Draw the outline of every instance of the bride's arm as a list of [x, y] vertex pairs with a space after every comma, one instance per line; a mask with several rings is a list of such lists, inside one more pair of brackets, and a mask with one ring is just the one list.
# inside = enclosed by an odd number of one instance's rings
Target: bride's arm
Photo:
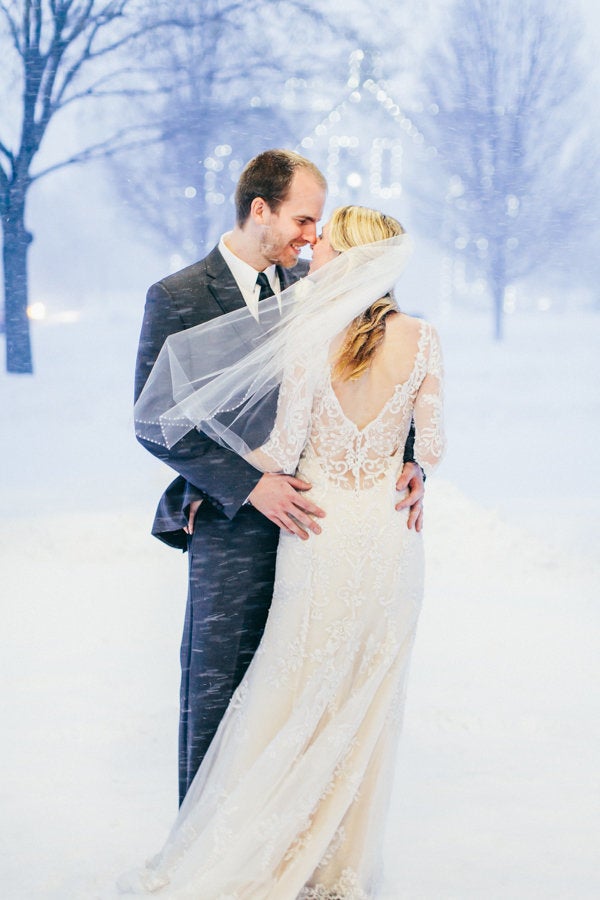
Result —
[[296, 363], [286, 369], [280, 387], [275, 422], [268, 438], [264, 444], [245, 455], [246, 461], [261, 471], [267, 473], [280, 473], [293, 474], [297, 467], [298, 461], [308, 438], [311, 414], [313, 392], [307, 366], [300, 363]]
[[425, 375], [418, 390], [414, 407], [415, 437], [414, 453], [415, 459], [427, 475], [440, 463], [445, 447], [445, 437], [443, 429], [443, 364], [440, 343], [436, 330], [428, 323], [425, 351], [427, 361]]

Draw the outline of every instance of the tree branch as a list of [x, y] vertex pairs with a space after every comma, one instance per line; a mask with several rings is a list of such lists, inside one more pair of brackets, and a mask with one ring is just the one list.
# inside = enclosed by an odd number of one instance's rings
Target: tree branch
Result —
[[14, 46], [18, 54], [22, 57], [24, 51], [20, 41], [19, 27], [11, 15], [8, 9], [3, 2], [0, 6], [0, 11], [4, 16], [7, 22], [13, 41]]
[[23, 40], [23, 53], [24, 59], [28, 52], [30, 45], [30, 2], [25, 1], [23, 12], [22, 28]]
[[11, 165], [14, 165], [15, 158], [13, 152], [0, 140], [0, 153], [2, 153]]
[[[84, 163], [93, 160], [112, 157], [120, 153], [153, 145], [158, 139], [158, 135], [154, 134], [130, 140], [124, 140], [128, 134], [138, 130], [144, 130], [144, 126], [134, 126], [120, 130], [110, 138], [89, 146], [65, 159], [51, 165], [31, 175], [30, 179], [31, 183], [39, 180], [49, 174], [60, 170], [71, 165]], [[153, 126], [148, 126], [148, 130], [155, 130]]]
[[10, 182], [9, 175], [4, 171], [4, 167], [0, 164], [0, 200], [6, 197], [9, 188]]
[[42, 31], [42, 0], [37, 0], [34, 6], [34, 10], [35, 14], [34, 19], [34, 42], [36, 47], [40, 48], [41, 35]]
[[149, 88], [136, 87], [128, 88], [120, 88], [116, 87], [112, 89], [87, 89], [72, 95], [63, 101], [60, 107], [60, 111], [64, 109], [72, 103], [85, 99], [104, 99], [109, 97], [118, 98], [130, 98], [157, 97], [168, 93], [169, 88], [159, 89], [153, 87]]
[[[186, 27], [190, 23], [183, 19], [171, 17], [165, 18], [153, 23], [151, 27], [147, 26], [139, 27], [118, 39], [96, 50], [92, 50], [93, 43], [100, 29], [109, 23], [101, 19], [99, 13], [95, 18], [84, 46], [81, 50], [78, 57], [66, 71], [63, 76], [60, 84], [57, 88], [53, 103], [55, 109], [60, 108], [67, 89], [72, 83], [84, 64], [97, 60], [124, 47], [140, 38], [149, 31], [154, 31], [168, 27]], [[117, 18], [116, 14], [110, 19], [111, 23]], [[76, 36], [80, 36], [84, 29], [80, 29]], [[68, 42], [73, 43], [74, 38]]]

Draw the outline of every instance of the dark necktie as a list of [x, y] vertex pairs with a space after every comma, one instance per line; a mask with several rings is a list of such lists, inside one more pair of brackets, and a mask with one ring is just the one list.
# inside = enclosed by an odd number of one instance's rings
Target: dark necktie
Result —
[[257, 283], [260, 287], [259, 302], [269, 297], [274, 296], [274, 292], [272, 289], [268, 279], [264, 272], [259, 272], [257, 276]]

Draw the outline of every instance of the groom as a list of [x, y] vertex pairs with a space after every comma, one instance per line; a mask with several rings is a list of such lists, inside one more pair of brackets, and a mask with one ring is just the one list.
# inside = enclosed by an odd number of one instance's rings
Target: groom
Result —
[[[169, 450], [141, 439], [147, 449], [179, 473], [159, 502], [152, 533], [170, 545], [189, 551], [189, 589], [181, 651], [179, 759], [180, 803], [183, 799], [233, 694], [260, 643], [272, 595], [276, 552], [280, 527], [307, 540], [309, 531], [319, 535], [318, 519], [326, 513], [308, 499], [309, 484], [289, 475], [261, 474], [233, 452], [221, 447], [194, 430]], [[167, 336], [245, 306], [256, 318], [259, 300], [287, 287], [307, 273], [308, 263], [298, 259], [302, 247], [317, 242], [316, 226], [322, 215], [327, 185], [322, 173], [306, 159], [288, 150], [269, 150], [252, 159], [242, 172], [235, 194], [236, 225], [204, 259], [160, 281], [148, 290], [136, 365], [135, 398], [139, 396]], [[399, 487], [411, 487], [403, 506], [411, 505], [409, 523], [420, 530], [423, 487], [420, 468], [413, 461], [405, 463]]]

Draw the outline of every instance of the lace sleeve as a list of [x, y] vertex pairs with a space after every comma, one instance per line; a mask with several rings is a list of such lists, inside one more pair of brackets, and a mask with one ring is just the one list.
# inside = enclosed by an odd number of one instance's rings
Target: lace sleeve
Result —
[[436, 330], [428, 324], [425, 352], [426, 360], [425, 373], [417, 392], [414, 408], [415, 436], [414, 454], [416, 460], [427, 475], [440, 463], [445, 447], [445, 438], [443, 428], [443, 364], [440, 343]]
[[245, 459], [259, 470], [265, 472], [293, 474], [296, 470], [300, 456], [306, 443], [310, 427], [312, 403], [314, 388], [314, 362], [309, 366], [303, 363], [296, 362], [286, 368], [280, 387], [275, 422], [268, 439], [262, 446], [246, 455]]

